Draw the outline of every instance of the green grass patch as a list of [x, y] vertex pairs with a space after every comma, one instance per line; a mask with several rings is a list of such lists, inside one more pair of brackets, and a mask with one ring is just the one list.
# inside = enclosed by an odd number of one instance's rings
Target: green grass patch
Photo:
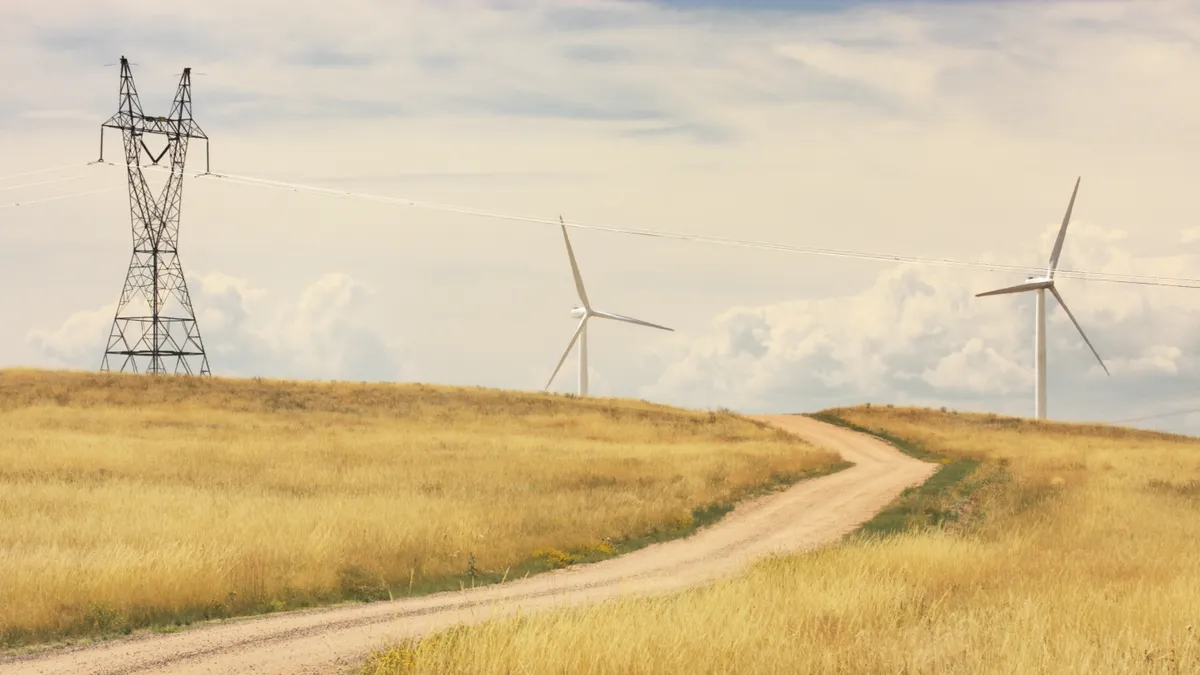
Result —
[[921, 529], [944, 527], [958, 529], [968, 527], [982, 518], [984, 514], [979, 497], [983, 488], [1010, 480], [1005, 463], [999, 463], [980, 472], [981, 461], [971, 458], [951, 458], [932, 452], [919, 443], [897, 437], [882, 431], [862, 427], [828, 412], [819, 412], [805, 415], [814, 419], [875, 437], [892, 445], [905, 454], [914, 458], [940, 464], [934, 474], [921, 485], [907, 488], [888, 506], [847, 536], [847, 538], [884, 537]]
[[843, 419], [831, 413], [823, 411], [803, 415], [811, 418], [862, 433], [884, 440], [905, 454], [924, 461], [939, 462], [946, 458], [927, 449], [921, 444], [894, 436], [884, 431], [865, 428]]
[[854, 534], [860, 536], [886, 536], [929, 527], [936, 527], [962, 520], [965, 512], [963, 498], [969, 496], [974, 486], [968, 486], [964, 480], [980, 466], [978, 461], [970, 459], [957, 459], [944, 464], [922, 485], [908, 488], [891, 504], [861, 526]]

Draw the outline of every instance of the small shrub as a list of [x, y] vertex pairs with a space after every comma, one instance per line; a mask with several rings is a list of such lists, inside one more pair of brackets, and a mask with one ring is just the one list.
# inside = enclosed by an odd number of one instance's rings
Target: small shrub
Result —
[[548, 565], [552, 568], [560, 568], [568, 566], [575, 562], [576, 557], [570, 554], [560, 550], [552, 548], [546, 548], [535, 551], [533, 555], [534, 559], [538, 560]]

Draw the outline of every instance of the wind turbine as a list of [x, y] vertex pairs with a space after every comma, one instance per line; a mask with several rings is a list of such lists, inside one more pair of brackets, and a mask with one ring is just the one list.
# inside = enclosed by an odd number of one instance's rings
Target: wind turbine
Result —
[[587, 322], [592, 317], [604, 318], [673, 332], [674, 329], [621, 315], [594, 310], [588, 299], [577, 263], [561, 215], [560, 223], [578, 294], [582, 306], [576, 306], [571, 311], [572, 317], [581, 319], [576, 330], [546, 385], [547, 390], [564, 363], [570, 351], [577, 341], [579, 342], [579, 396], [584, 397], [588, 394], [587, 338]]
[[1021, 284], [977, 294], [975, 297], [1018, 293], [1028, 291], [1036, 291], [1035, 316], [1035, 369], [1036, 373], [1035, 406], [1035, 416], [1039, 419], [1046, 419], [1046, 358], [1045, 317], [1046, 313], [1045, 292], [1050, 291], [1071, 320], [1107, 374], [1107, 368], [1055, 286], [1054, 278], [1080, 181], [1081, 176], [1076, 183], [1051, 254], [1047, 271], [1044, 275], [1028, 278], [1026, 282]]

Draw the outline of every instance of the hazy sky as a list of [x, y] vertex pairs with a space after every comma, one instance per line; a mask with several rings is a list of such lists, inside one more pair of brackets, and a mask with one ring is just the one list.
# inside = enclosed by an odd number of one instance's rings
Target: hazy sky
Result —
[[[110, 187], [106, 193], [0, 210], [0, 365], [98, 367], [132, 249], [123, 169], [82, 164], [96, 157], [100, 124], [117, 109], [117, 58], [129, 56], [146, 112], [166, 114], [182, 67], [194, 68], [195, 117], [212, 139], [214, 171], [552, 218], [889, 253], [1044, 265], [1076, 177], [1084, 177], [1063, 255], [1063, 268], [1200, 277], [1200, 204], [1194, 184], [1200, 137], [1200, 6], [1187, 2], [607, 2], [401, 2], [377, 0], [277, 3], [219, 0], [194, 3], [3, 0], [0, 11], [0, 176], [75, 163], [79, 168], [0, 180], [0, 205]], [[535, 389], [542, 387], [574, 328], [575, 291], [558, 229], [190, 178], [184, 188], [181, 252], [214, 374], [413, 381]], [[1022, 281], [1024, 275], [951, 268], [922, 268], [576, 231], [571, 238], [594, 306], [674, 327], [674, 334], [597, 320], [591, 323], [592, 393], [746, 411], [800, 411], [867, 401], [1032, 414], [1033, 296], [972, 298], [977, 292]], [[1115, 420], [1200, 407], [1200, 292], [1063, 279], [1059, 287], [1113, 373], [1106, 377], [1061, 311], [1050, 303], [1048, 414], [1059, 419]], [[1143, 425], [1200, 433], [1199, 414], [1150, 420]], [[575, 389], [573, 356], [553, 388]], [[115, 135], [105, 157], [121, 159]], [[203, 169], [198, 144], [188, 167]]]

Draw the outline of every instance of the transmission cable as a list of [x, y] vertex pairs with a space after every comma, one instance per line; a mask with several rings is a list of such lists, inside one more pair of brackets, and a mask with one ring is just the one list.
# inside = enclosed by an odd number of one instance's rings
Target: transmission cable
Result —
[[22, 184], [9, 186], [0, 186], [0, 191], [6, 191], [43, 185], [54, 184], [78, 179], [83, 177], [81, 174], [67, 177]]
[[[194, 175], [197, 178], [211, 178], [235, 184], [330, 196], [368, 202], [394, 204], [473, 216], [541, 224], [557, 225], [562, 224], [579, 229], [595, 230], [623, 234], [768, 250], [775, 250], [825, 256], [933, 266], [977, 268], [994, 272], [1019, 272], [1034, 275], [1045, 274], [1045, 267], [1039, 267], [890, 254], [885, 254], [838, 249], [807, 247], [766, 242], [741, 240], [721, 237], [586, 224], [581, 222], [487, 211], [479, 209], [438, 204], [403, 198], [375, 195], [238, 175], [211, 172]], [[1061, 269], [1056, 272], [1060, 277], [1138, 285], [1200, 289], [1200, 278], [1163, 277], [1131, 274]], [[146, 165], [141, 169], [168, 172], [166, 167]]]
[[[196, 177], [219, 179], [223, 181], [245, 185], [331, 196], [369, 202], [394, 204], [473, 216], [541, 224], [557, 225], [561, 222], [570, 227], [639, 236], [662, 238], [740, 247], [899, 263], [949, 267], [970, 267], [996, 272], [1019, 272], [1031, 274], [1045, 274], [1045, 267], [1039, 267], [890, 254], [884, 254], [840, 249], [807, 247], [766, 242], [741, 240], [722, 237], [658, 231], [602, 225], [595, 225], [542, 217], [518, 215], [418, 201], [410, 199], [367, 194], [231, 174], [207, 173]], [[1056, 272], [1061, 277], [1139, 285], [1187, 288], [1200, 288], [1200, 278], [1184, 278], [1061, 269]]]
[[112, 191], [117, 188], [104, 188], [95, 190], [35, 199], [27, 200], [5, 204], [0, 204], [0, 209], [23, 206], [34, 204], [61, 200], [96, 194]]
[[28, 171], [20, 173], [11, 174], [4, 176], [0, 176], [0, 182], [9, 179], [59, 171], [72, 168], [79, 168], [87, 166], [90, 163], [84, 162], [77, 162], [71, 164]]
[[1111, 421], [1110, 424], [1121, 424], [1176, 416], [1196, 413], [1200, 413], [1200, 408], [1177, 410], [1172, 412], [1162, 413], [1132, 418]]

